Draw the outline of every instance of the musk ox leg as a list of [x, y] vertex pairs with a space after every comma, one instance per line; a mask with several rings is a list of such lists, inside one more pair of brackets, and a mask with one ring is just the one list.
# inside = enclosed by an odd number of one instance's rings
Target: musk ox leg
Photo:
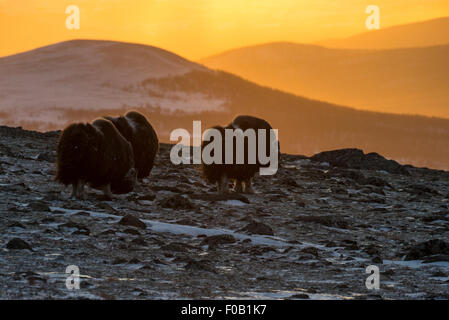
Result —
[[246, 180], [242, 183], [244, 183], [244, 193], [250, 194], [254, 194], [255, 192], [252, 186], [252, 180], [251, 178], [247, 180]]
[[78, 180], [76, 183], [72, 183], [72, 192], [70, 198], [71, 196], [71, 200], [72, 199], [78, 198]]
[[85, 200], [86, 198], [84, 191], [85, 182], [81, 180], [79, 180], [77, 184], [77, 198], [81, 200]]
[[220, 177], [220, 181], [218, 181], [218, 194], [220, 195], [229, 193], [228, 192], [228, 178], [226, 174], [225, 174]]
[[233, 190], [238, 193], [242, 193], [243, 191], [243, 181], [236, 179], [234, 181], [234, 186]]
[[108, 185], [104, 186], [102, 190], [103, 190], [104, 194], [105, 197], [109, 199], [111, 199], [114, 197], [112, 196], [111, 187], [109, 183]]
[[80, 180], [79, 180], [72, 184], [72, 192], [71, 197], [72, 199], [76, 199], [85, 200], [84, 189], [84, 182]]

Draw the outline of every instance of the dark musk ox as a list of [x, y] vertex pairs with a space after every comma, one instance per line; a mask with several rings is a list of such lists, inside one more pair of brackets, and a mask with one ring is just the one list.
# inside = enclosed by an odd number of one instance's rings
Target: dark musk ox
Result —
[[60, 136], [57, 151], [57, 170], [55, 180], [65, 185], [73, 185], [72, 197], [73, 196], [79, 199], [84, 199], [84, 187], [86, 183], [91, 187], [97, 189], [101, 189], [107, 197], [112, 197], [111, 193], [119, 194], [131, 192], [134, 188], [136, 181], [136, 172], [134, 166], [134, 157], [131, 144], [126, 140], [109, 120], [103, 119], [97, 119], [92, 124], [86, 123], [82, 123], [72, 124], [65, 128]]
[[154, 165], [155, 158], [159, 148], [159, 143], [157, 135], [154, 129], [145, 116], [135, 111], [130, 111], [124, 116], [115, 118], [111, 117], [104, 117], [113, 123], [126, 140], [130, 142], [133, 148], [134, 154], [135, 166], [137, 173], [137, 178], [140, 179], [148, 177]]
[[[211, 128], [219, 131], [222, 141], [222, 149], [221, 164], [215, 163], [208, 164], [203, 161], [202, 168], [203, 178], [210, 183], [217, 184], [219, 194], [228, 193], [228, 179], [234, 180], [234, 192], [254, 193], [252, 186], [252, 180], [261, 167], [268, 167], [268, 165], [262, 165], [259, 161], [257, 154], [258, 150], [258, 142], [257, 129], [266, 129], [266, 154], [269, 155], [270, 141], [270, 134], [269, 130], [273, 128], [265, 120], [250, 116], [239, 116], [234, 119], [232, 123], [225, 127], [217, 126]], [[256, 152], [255, 157], [256, 163], [249, 163], [249, 140], [244, 138], [244, 159], [243, 164], [236, 163], [236, 139], [232, 139], [233, 157], [233, 164], [225, 164], [226, 151], [225, 146], [225, 129], [241, 129], [243, 133], [248, 129], [255, 129], [256, 144], [253, 149], [253, 152]], [[202, 141], [202, 150], [211, 143], [213, 142], [214, 138], [209, 138]]]

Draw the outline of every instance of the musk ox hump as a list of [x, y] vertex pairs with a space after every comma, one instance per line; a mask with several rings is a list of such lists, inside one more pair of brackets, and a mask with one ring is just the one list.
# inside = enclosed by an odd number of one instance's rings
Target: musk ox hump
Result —
[[99, 149], [104, 167], [103, 173], [109, 175], [108, 183], [113, 194], [121, 194], [130, 192], [134, 189], [135, 183], [134, 154], [131, 144], [125, 139], [117, 128], [110, 120], [104, 119], [98, 119], [93, 122], [93, 126], [97, 127], [104, 137], [103, 145]]
[[235, 128], [239, 128], [243, 130], [244, 131], [248, 129], [264, 129], [269, 130], [273, 128], [271, 126], [266, 120], [252, 116], [246, 115], [241, 115], [239, 116], [238, 116], [232, 121], [231, 126]]
[[150, 173], [154, 165], [155, 160], [159, 147], [159, 141], [155, 130], [145, 116], [135, 111], [130, 111], [125, 116], [136, 134], [132, 144], [135, 151], [136, 167], [139, 179], [149, 176]]
[[[271, 125], [267, 121], [263, 119], [248, 115], [240, 115], [235, 118], [229, 126], [237, 129], [241, 129], [244, 131], [248, 129], [255, 129], [253, 130], [263, 129], [267, 130], [266, 133], [266, 145], [265, 147], [266, 153], [268, 156], [271, 142], [270, 139], [270, 134], [269, 130], [273, 129]], [[280, 144], [278, 140], [278, 163], [280, 163]], [[269, 165], [261, 165], [258, 160], [257, 163], [258, 167], [266, 167]], [[258, 143], [257, 141], [256, 152], [259, 153]], [[257, 132], [256, 135], [257, 137]]]
[[131, 143], [134, 152], [135, 166], [138, 179], [148, 177], [154, 165], [155, 158], [159, 148], [159, 143], [157, 135], [154, 129], [145, 116], [135, 111], [130, 111], [124, 116], [116, 118], [108, 117], [104, 117], [112, 121], [117, 128], [127, 140]]

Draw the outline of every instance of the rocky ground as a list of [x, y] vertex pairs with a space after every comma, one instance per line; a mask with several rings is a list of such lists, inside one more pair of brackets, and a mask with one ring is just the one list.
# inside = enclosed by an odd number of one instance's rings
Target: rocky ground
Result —
[[[203, 182], [198, 168], [192, 165], [173, 166], [169, 158], [170, 146], [162, 144], [156, 165], [151, 174], [132, 194], [116, 196], [110, 201], [94, 190], [89, 190], [87, 201], [69, 200], [71, 190], [53, 182], [55, 153], [58, 132], [44, 134], [0, 126], [0, 299], [86, 298], [91, 299], [201, 299], [205, 298], [332, 299], [449, 299], [449, 172], [401, 166], [374, 154], [366, 155], [355, 149], [320, 154], [310, 158], [283, 154], [282, 166], [274, 177], [256, 177], [255, 182], [256, 195], [216, 196], [214, 187]], [[75, 264], [81, 272], [80, 290], [66, 289], [66, 267]], [[365, 283], [368, 276], [366, 269], [370, 264], [380, 268], [380, 290], [367, 290]]]

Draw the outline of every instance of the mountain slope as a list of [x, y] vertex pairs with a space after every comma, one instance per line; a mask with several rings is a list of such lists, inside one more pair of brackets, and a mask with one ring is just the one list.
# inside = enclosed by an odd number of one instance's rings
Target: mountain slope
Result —
[[316, 44], [328, 47], [335, 48], [370, 49], [389, 49], [398, 48], [421, 47], [449, 44], [449, 16], [435, 19], [390, 27], [370, 31], [352, 36], [348, 38], [340, 39], [333, 39], [322, 41]]
[[[149, 117], [156, 130], [161, 141], [168, 143], [171, 131], [177, 128], [192, 130], [192, 120], [202, 120], [202, 129], [219, 124], [228, 124], [237, 114], [250, 114], [266, 118], [279, 132], [282, 152], [295, 153], [310, 155], [324, 150], [344, 148], [359, 148], [367, 152], [377, 152], [401, 162], [436, 168], [449, 168], [449, 120], [361, 111], [297, 96], [255, 84], [229, 73], [213, 71], [165, 51], [151, 47], [107, 42], [75, 41], [41, 49], [13, 57], [0, 59], [0, 65], [8, 74], [0, 73], [0, 95], [0, 124], [19, 125], [29, 129], [49, 130], [60, 129], [73, 121], [89, 121], [107, 114], [113, 116], [121, 114], [132, 108], [142, 112]], [[14, 64], [14, 59], [21, 58]]]
[[11, 56], [0, 58], [0, 109], [4, 112], [13, 112], [24, 121], [39, 121], [58, 116], [47, 111], [49, 107], [84, 109], [88, 110], [92, 109], [121, 108], [125, 104], [136, 104], [153, 103], [166, 107], [171, 107], [170, 99], [151, 99], [147, 97], [122, 90], [134, 85], [147, 78], [181, 74], [193, 70], [200, 70], [204, 68], [177, 55], [155, 47], [137, 44], [108, 41], [84, 40], [74, 40], [59, 43]]
[[200, 61], [210, 68], [216, 68], [237, 74], [251, 81], [315, 99], [323, 100], [369, 110], [386, 112], [419, 114], [449, 118], [449, 45], [431, 47], [388, 50], [364, 50], [332, 49], [316, 46], [291, 43], [271, 43], [232, 50]]

